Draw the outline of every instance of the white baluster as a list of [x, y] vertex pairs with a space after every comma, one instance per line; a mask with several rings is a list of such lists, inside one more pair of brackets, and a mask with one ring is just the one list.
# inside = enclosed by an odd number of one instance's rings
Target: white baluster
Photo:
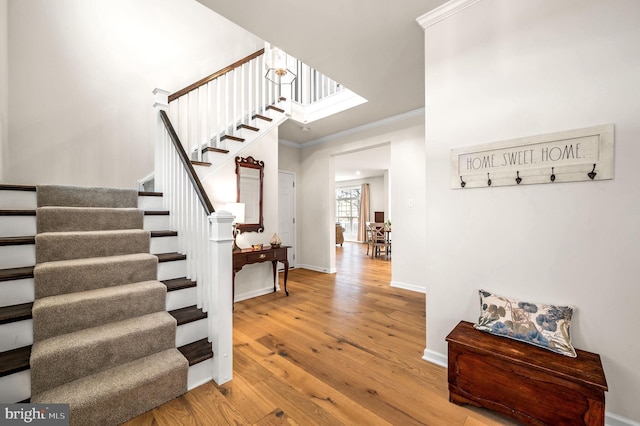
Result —
[[206, 84], [207, 90], [207, 108], [206, 106], [207, 112], [206, 117], [205, 130], [206, 148], [211, 147], [212, 121], [213, 121], [212, 117], [213, 111], [212, 112], [213, 104], [212, 100], [213, 92], [213, 88], [214, 82], [210, 82]]
[[216, 100], [215, 98], [214, 127], [214, 134], [216, 142], [216, 147], [220, 148], [220, 140], [219, 142], [220, 134], [220, 115], [221, 107], [220, 109], [221, 95], [221, 83], [220, 78], [215, 80], [215, 94]]
[[[246, 89], [246, 64], [243, 64], [240, 68], [240, 101], [239, 120], [240, 124], [244, 124], [244, 118], [246, 102], [245, 103]], [[238, 123], [236, 122], [234, 125], [234, 129]]]
[[[223, 133], [227, 135], [227, 128], [230, 118], [230, 107], [231, 101], [230, 103], [229, 88], [229, 73], [224, 75], [225, 83], [225, 90], [223, 98], [223, 103], [225, 112], [224, 117], [223, 123], [224, 129]], [[225, 146], [226, 148], [226, 141]]]

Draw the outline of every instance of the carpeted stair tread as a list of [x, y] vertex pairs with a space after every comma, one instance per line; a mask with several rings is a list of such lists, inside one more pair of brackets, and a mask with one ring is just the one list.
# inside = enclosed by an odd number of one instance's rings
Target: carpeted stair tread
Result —
[[82, 232], [50, 232], [38, 234], [35, 239], [36, 245], [36, 262], [41, 263], [53, 261], [86, 258], [110, 256], [138, 253], [148, 253], [150, 246], [150, 232], [139, 229], [90, 231]]
[[31, 382], [32, 394], [38, 394], [44, 391], [92, 374], [171, 348], [175, 348], [175, 340], [176, 320], [165, 311], [145, 315], [54, 337], [33, 343], [30, 363], [31, 367]]
[[144, 222], [144, 212], [135, 208], [70, 207], [40, 207], [36, 209], [36, 225], [38, 233], [49, 232], [61, 232], [70, 231], [75, 232], [105, 230], [138, 229], [142, 229]]
[[35, 299], [50, 296], [94, 289], [157, 279], [157, 257], [148, 253], [138, 253], [125, 255], [96, 258], [65, 260], [37, 264], [34, 269]]
[[70, 426], [118, 425], [181, 395], [186, 392], [188, 363], [176, 348], [172, 348], [80, 379], [32, 396], [31, 403], [65, 403], [70, 405]]
[[138, 204], [138, 191], [130, 189], [104, 188], [72, 186], [46, 185], [37, 185], [37, 207], [54, 206], [81, 207], [99, 207], [122, 208], [136, 208]]
[[36, 300], [33, 305], [33, 341], [39, 341], [59, 335], [118, 321], [165, 310], [166, 304], [166, 286], [160, 282], [154, 280], [91, 290], [41, 298]]

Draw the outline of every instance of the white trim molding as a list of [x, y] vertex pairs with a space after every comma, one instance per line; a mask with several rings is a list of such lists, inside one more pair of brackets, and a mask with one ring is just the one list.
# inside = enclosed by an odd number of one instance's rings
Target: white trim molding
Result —
[[297, 267], [299, 268], [306, 269], [318, 272], [332, 274], [337, 272], [336, 268], [327, 268], [311, 265], [302, 264], [298, 264]]
[[429, 349], [425, 348], [424, 353], [422, 359], [426, 361], [442, 367], [447, 368], [448, 366], [448, 359], [447, 355], [436, 352]]
[[426, 288], [423, 288], [425, 287], [414, 284], [405, 283], [397, 281], [391, 281], [390, 286], [392, 287], [399, 288], [407, 290], [424, 294], [426, 294]]
[[452, 16], [466, 8], [480, 1], [481, 0], [451, 0], [417, 18], [416, 21], [423, 29], [425, 29], [435, 24]]
[[606, 411], [605, 414], [605, 426], [640, 426], [640, 423], [630, 419], [619, 416], [610, 412]]

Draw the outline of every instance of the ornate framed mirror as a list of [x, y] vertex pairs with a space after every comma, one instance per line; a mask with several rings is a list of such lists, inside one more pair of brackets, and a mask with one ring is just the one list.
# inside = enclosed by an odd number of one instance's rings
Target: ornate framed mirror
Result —
[[245, 223], [237, 224], [237, 229], [241, 232], [264, 232], [263, 215], [263, 192], [264, 162], [255, 160], [252, 156], [247, 157], [236, 157], [237, 197], [237, 202], [245, 204]]

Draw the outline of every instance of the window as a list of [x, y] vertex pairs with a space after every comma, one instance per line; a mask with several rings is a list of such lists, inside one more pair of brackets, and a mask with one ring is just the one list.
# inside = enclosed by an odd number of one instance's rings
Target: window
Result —
[[344, 229], [344, 240], [357, 241], [360, 209], [360, 200], [361, 192], [360, 187], [346, 188], [336, 188], [336, 223], [340, 223]]

